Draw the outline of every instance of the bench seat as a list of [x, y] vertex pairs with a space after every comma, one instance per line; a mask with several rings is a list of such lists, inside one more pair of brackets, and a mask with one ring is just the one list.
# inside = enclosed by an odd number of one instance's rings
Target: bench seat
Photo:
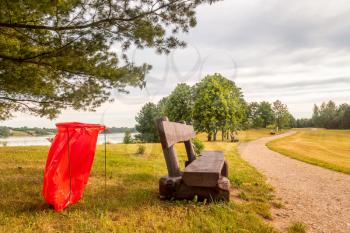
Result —
[[187, 186], [201, 187], [215, 187], [218, 185], [218, 181], [222, 173], [225, 163], [224, 156], [223, 152], [219, 151], [204, 151], [201, 156], [188, 165], [184, 170], [183, 175], [183, 180]]

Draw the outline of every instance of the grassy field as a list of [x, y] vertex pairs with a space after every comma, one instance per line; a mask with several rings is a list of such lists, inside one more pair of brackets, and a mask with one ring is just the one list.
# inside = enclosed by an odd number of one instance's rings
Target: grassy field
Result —
[[[250, 129], [238, 132], [238, 137], [241, 143], [242, 142], [246, 142], [255, 140], [260, 138], [263, 137], [271, 136], [270, 132], [272, 131], [270, 129], [262, 128], [260, 129]], [[288, 130], [283, 130], [285, 129], [281, 130], [276, 134], [281, 134], [286, 132]]]
[[[270, 207], [274, 204], [272, 188], [265, 182], [265, 178], [239, 157], [236, 144], [222, 142], [206, 143], [206, 149], [224, 150], [226, 158], [229, 162], [230, 176], [235, 196], [230, 203], [198, 203], [194, 201], [162, 201], [158, 199], [158, 180], [160, 176], [166, 174], [166, 168], [159, 144], [146, 144], [146, 151], [144, 155], [135, 155], [138, 145], [108, 145], [108, 177], [106, 194], [104, 187], [104, 170], [103, 147], [98, 147], [91, 175], [82, 200], [78, 204], [69, 207], [61, 213], [56, 213], [43, 204], [41, 194], [43, 171], [49, 147], [0, 147], [0, 232], [243, 232], [276, 232], [269, 224], [271, 218]], [[181, 166], [185, 160], [185, 151], [182, 145], [178, 145]]]
[[267, 144], [269, 148], [292, 158], [337, 171], [350, 174], [350, 130], [336, 130], [314, 129], [298, 129], [296, 134], [273, 141]]
[[[240, 142], [246, 142], [255, 140], [260, 138], [263, 137], [271, 136], [270, 132], [272, 131], [270, 129], [262, 128], [260, 129], [250, 129], [242, 131], [238, 131], [238, 138]], [[204, 141], [207, 140], [207, 134], [203, 133], [202, 133], [197, 136], [200, 140]], [[277, 134], [281, 134], [286, 132], [288, 130], [282, 130], [277, 133]], [[221, 134], [219, 131], [217, 140], [220, 141], [221, 139]]]

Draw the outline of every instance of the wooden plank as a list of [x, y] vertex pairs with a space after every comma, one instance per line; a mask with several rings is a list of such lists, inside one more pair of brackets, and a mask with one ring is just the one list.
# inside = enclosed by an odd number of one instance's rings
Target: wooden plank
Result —
[[217, 156], [222, 156], [222, 158], [224, 158], [224, 154], [223, 151], [202, 151], [201, 154], [201, 156], [212, 156], [210, 155]]
[[201, 187], [216, 187], [221, 174], [221, 171], [224, 165], [224, 157], [222, 152], [214, 151], [209, 152], [204, 152], [204, 154], [195, 160], [185, 168], [183, 175], [183, 179], [186, 185], [190, 186]]
[[179, 142], [187, 141], [195, 137], [195, 132], [192, 125], [187, 125], [179, 123], [166, 121], [162, 121], [159, 123], [163, 126], [159, 128], [163, 130], [164, 138], [167, 147], [171, 147], [173, 145]]
[[168, 118], [166, 117], [162, 117], [164, 118], [161, 118], [156, 121], [156, 125], [159, 133], [161, 143], [163, 152], [167, 167], [169, 177], [174, 177], [181, 176], [180, 168], [179, 167], [177, 155], [175, 150], [172, 146], [168, 146], [167, 144], [163, 122], [167, 122]]

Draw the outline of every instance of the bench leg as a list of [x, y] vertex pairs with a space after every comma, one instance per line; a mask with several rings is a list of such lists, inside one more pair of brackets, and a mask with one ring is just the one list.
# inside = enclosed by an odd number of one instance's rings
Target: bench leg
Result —
[[193, 200], [196, 195], [199, 201], [203, 201], [205, 198], [209, 201], [216, 200], [225, 201], [229, 201], [230, 197], [230, 192], [229, 190], [230, 184], [228, 179], [222, 176], [219, 181], [217, 187], [198, 187], [188, 186], [182, 181], [182, 177], [171, 177], [165, 176], [160, 178], [159, 183], [159, 190], [161, 199], [171, 199], [173, 198], [178, 199], [182, 199]]
[[223, 167], [221, 171], [221, 175], [225, 177], [228, 177], [228, 164], [226, 160], [225, 159]]

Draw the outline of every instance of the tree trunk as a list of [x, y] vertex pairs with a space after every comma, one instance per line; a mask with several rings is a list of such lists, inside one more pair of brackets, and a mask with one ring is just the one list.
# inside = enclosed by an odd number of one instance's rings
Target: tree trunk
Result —
[[222, 128], [222, 141], [226, 140], [225, 139], [225, 132]]
[[208, 139], [209, 143], [212, 139], [212, 134], [210, 133], [208, 133], [208, 137], [207, 135]]
[[214, 141], [216, 141], [217, 137], [217, 131], [216, 133], [215, 131], [213, 137], [214, 135], [213, 140]]

